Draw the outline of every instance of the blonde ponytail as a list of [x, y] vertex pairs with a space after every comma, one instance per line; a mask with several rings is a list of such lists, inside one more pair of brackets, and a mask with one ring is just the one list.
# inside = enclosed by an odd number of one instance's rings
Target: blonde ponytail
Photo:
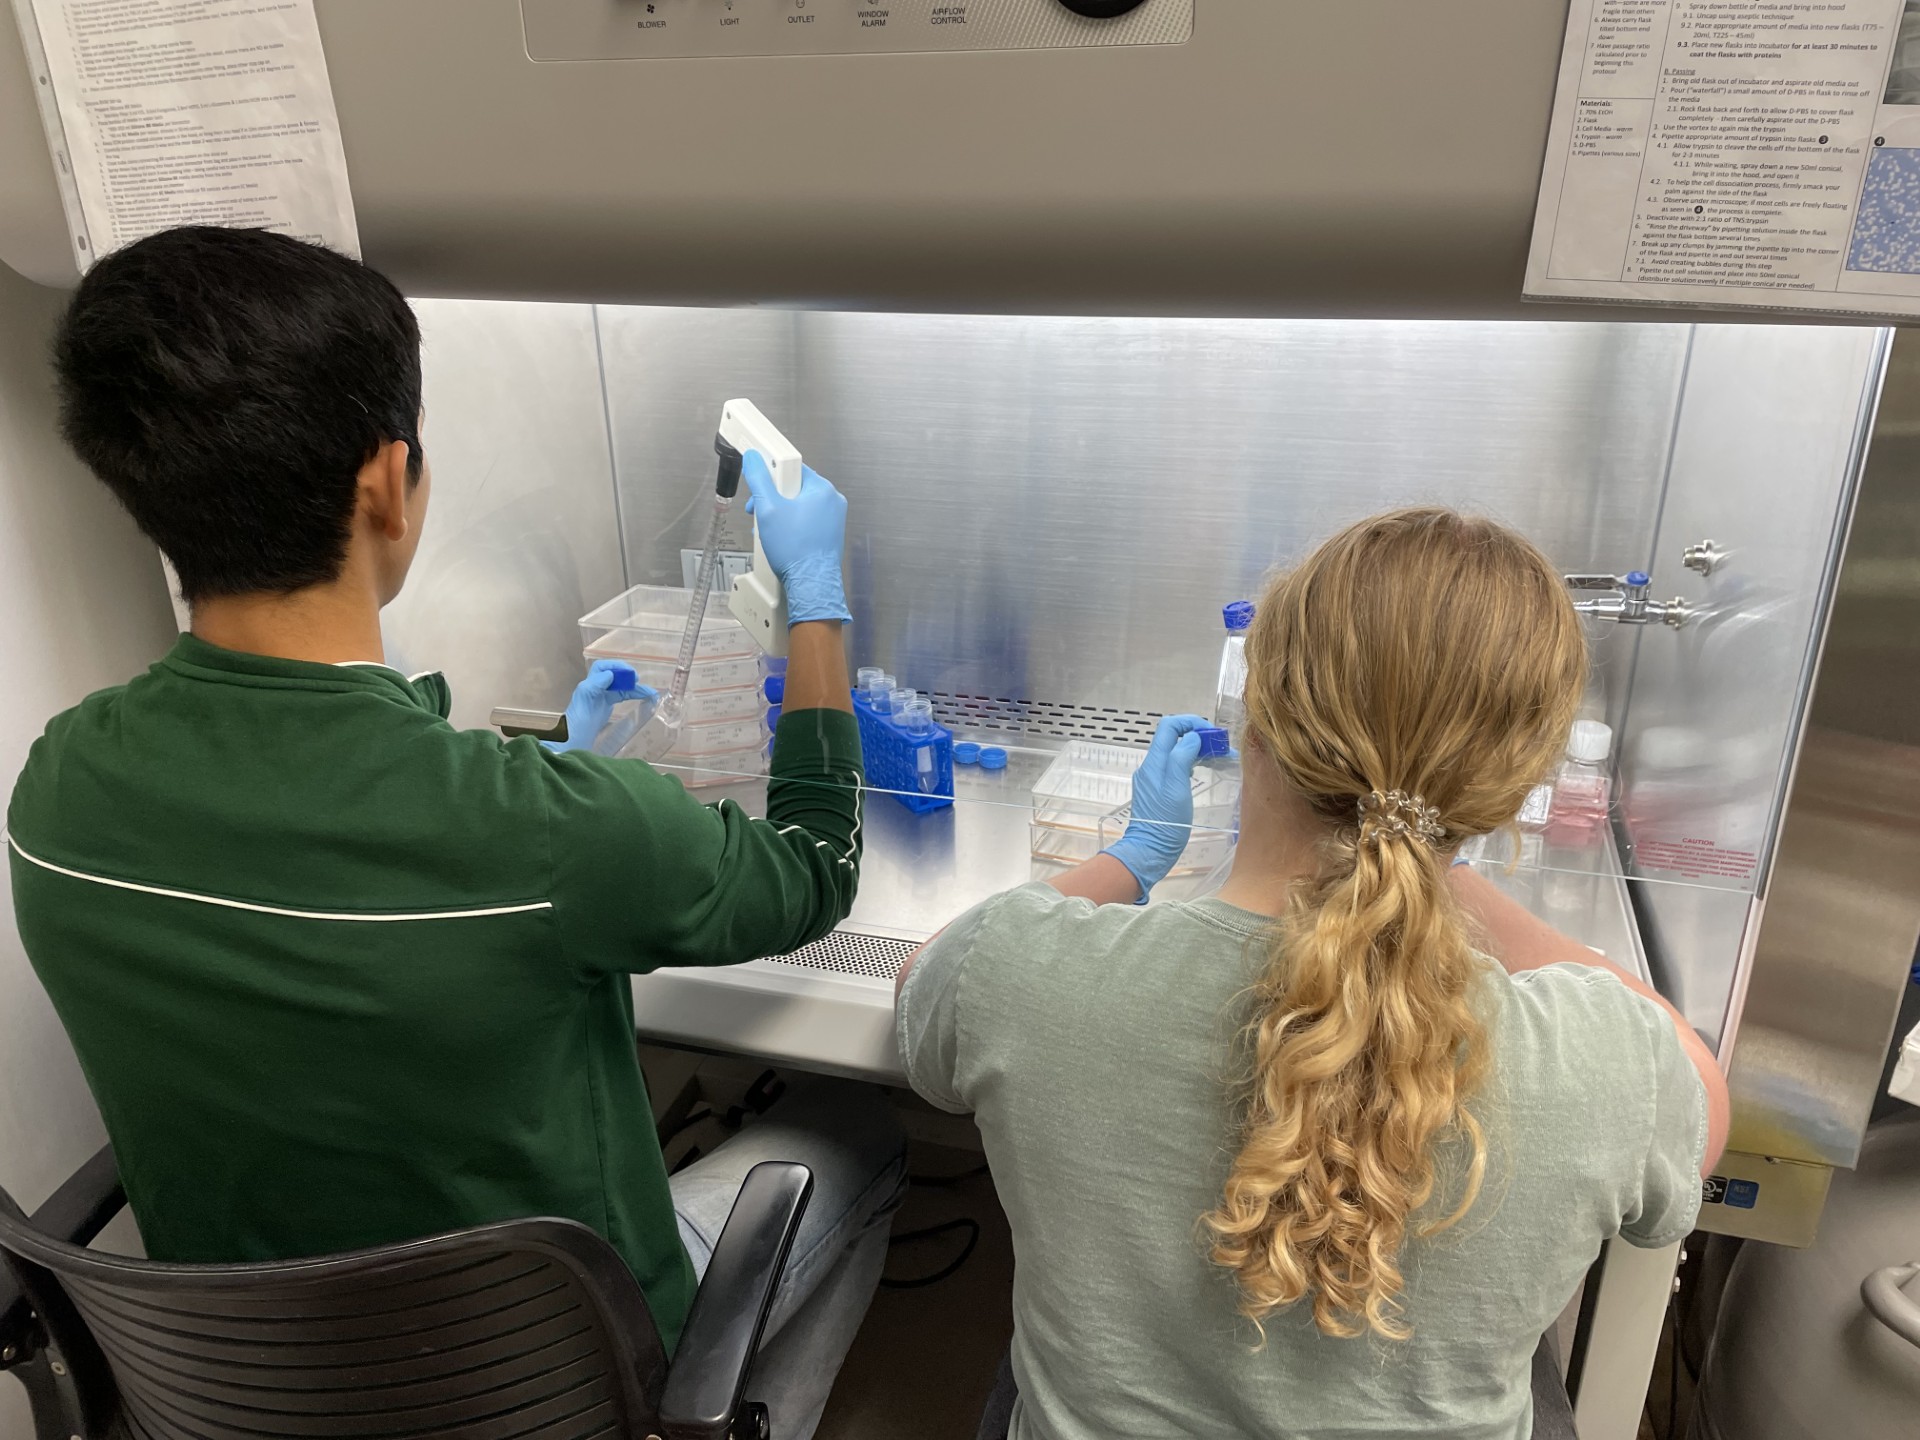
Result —
[[[1445, 875], [1460, 840], [1507, 824], [1558, 753], [1579, 697], [1586, 661], [1580, 627], [1558, 576], [1534, 547], [1503, 527], [1434, 508], [1383, 514], [1341, 532], [1267, 590], [1248, 641], [1247, 739], [1328, 825], [1317, 874], [1299, 884], [1275, 929], [1247, 1035], [1242, 1139], [1219, 1205], [1205, 1217], [1213, 1261], [1234, 1273], [1244, 1313], [1257, 1322], [1308, 1296], [1321, 1332], [1403, 1338], [1401, 1253], [1409, 1231], [1427, 1236], [1458, 1222], [1478, 1199], [1486, 1167], [1487, 1139], [1469, 1105], [1486, 1076], [1488, 1043], [1475, 1002], [1480, 966]], [[1457, 1184], [1442, 1185], [1437, 1149], [1450, 1140], [1465, 1147]]]

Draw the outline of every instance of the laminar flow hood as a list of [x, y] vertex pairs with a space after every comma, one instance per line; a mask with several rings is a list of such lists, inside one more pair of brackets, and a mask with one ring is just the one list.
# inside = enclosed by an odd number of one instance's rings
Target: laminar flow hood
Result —
[[[437, 0], [318, 0], [317, 10], [366, 257], [415, 294], [857, 309], [1141, 314], [1535, 316], [1602, 313], [1589, 308], [1523, 306], [1519, 297], [1567, 7], [1552, 0], [1339, 0]], [[0, 259], [44, 284], [72, 283], [75, 271], [19, 36], [0, 26]]]

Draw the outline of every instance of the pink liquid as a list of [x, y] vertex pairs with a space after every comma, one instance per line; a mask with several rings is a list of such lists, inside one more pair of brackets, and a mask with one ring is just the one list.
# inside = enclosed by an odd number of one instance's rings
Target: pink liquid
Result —
[[1602, 770], [1579, 765], [1568, 765], [1556, 782], [1546, 834], [1549, 843], [1579, 846], [1593, 843], [1609, 821], [1610, 780]]

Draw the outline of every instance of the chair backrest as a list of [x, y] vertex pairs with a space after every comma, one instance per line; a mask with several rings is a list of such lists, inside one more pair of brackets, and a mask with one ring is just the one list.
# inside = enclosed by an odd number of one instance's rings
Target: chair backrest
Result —
[[[0, 1191], [0, 1246], [70, 1364], [90, 1365], [94, 1344], [118, 1391], [126, 1428], [140, 1440], [252, 1440], [256, 1437], [434, 1437], [438, 1440], [623, 1440], [652, 1432], [668, 1359], [639, 1286], [616, 1252], [592, 1230], [575, 1222], [549, 1219], [510, 1221], [378, 1249], [307, 1260], [244, 1265], [182, 1266], [128, 1259], [69, 1246], [34, 1230]], [[87, 1334], [70, 1333], [77, 1314]]]

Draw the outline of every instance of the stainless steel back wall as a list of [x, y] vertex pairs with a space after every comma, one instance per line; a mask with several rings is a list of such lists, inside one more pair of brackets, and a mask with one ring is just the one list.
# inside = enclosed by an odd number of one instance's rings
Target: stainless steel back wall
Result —
[[679, 547], [692, 542], [694, 493], [712, 476], [711, 435], [724, 399], [751, 394], [855, 506], [850, 560], [857, 662], [884, 664], [920, 690], [1135, 710], [1210, 708], [1222, 603], [1255, 591], [1263, 574], [1347, 521], [1398, 503], [1435, 502], [1486, 511], [1527, 531], [1567, 568], [1629, 568], [1649, 560], [1688, 336], [1683, 325], [1212, 321], [863, 315], [602, 307], [600, 315], [624, 542], [632, 579], [679, 583]]

